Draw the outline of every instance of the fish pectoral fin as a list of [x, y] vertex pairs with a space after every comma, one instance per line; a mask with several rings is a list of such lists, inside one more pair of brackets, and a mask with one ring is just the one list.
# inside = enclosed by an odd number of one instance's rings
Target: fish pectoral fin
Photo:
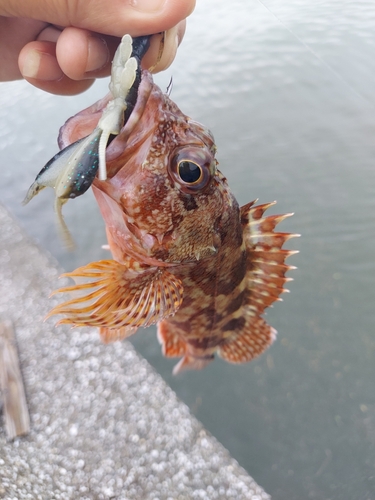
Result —
[[276, 330], [269, 326], [261, 316], [267, 308], [279, 299], [279, 295], [286, 291], [284, 284], [292, 279], [285, 276], [286, 272], [294, 268], [286, 264], [285, 260], [291, 255], [298, 252], [282, 249], [284, 243], [291, 238], [299, 235], [278, 232], [274, 230], [278, 223], [292, 214], [264, 216], [264, 212], [275, 203], [269, 203], [256, 206], [254, 201], [241, 208], [241, 221], [243, 229], [243, 236], [246, 248], [248, 268], [245, 277], [243, 303], [239, 310], [226, 320], [220, 327], [223, 334], [223, 340], [217, 352], [220, 357], [231, 363], [245, 363], [258, 356], [271, 345], [276, 337]]
[[247, 306], [243, 306], [243, 314], [237, 318], [230, 319], [223, 327], [223, 333], [224, 339], [217, 352], [220, 357], [225, 360], [232, 363], [244, 363], [249, 361], [258, 356], [272, 344], [276, 337], [277, 331], [269, 326], [263, 318], [259, 316]]
[[196, 357], [186, 354], [175, 366], [173, 370], [173, 375], [180, 373], [187, 370], [200, 370], [204, 368], [214, 360], [214, 355], [210, 355], [205, 357]]
[[175, 328], [168, 321], [164, 320], [158, 323], [157, 333], [157, 337], [159, 342], [162, 346], [162, 352], [164, 356], [169, 357], [179, 357], [185, 355], [186, 351], [186, 343], [178, 334]]
[[65, 315], [57, 324], [67, 323], [76, 326], [96, 326], [108, 329], [113, 329], [117, 332], [104, 332], [104, 337], [110, 339], [119, 335], [119, 331], [123, 328], [121, 335], [125, 333], [126, 328], [146, 327], [174, 314], [181, 305], [183, 296], [183, 287], [181, 281], [164, 268], [151, 267], [147, 266], [141, 267], [130, 258], [128, 262], [122, 263], [112, 260], [106, 260], [95, 262], [63, 275], [80, 281], [93, 278], [91, 289], [86, 282], [58, 290], [57, 292], [63, 292], [67, 291], [73, 294], [73, 298], [54, 308], [47, 317], [57, 314]]

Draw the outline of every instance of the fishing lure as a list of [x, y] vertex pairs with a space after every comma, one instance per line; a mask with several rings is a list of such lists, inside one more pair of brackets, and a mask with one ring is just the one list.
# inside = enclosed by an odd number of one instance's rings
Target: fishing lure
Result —
[[65, 147], [50, 160], [46, 164], [38, 174], [34, 182], [30, 187], [23, 202], [24, 206], [45, 187], [51, 187], [55, 189], [55, 209], [63, 238], [68, 248], [74, 247], [74, 243], [62, 215], [62, 207], [68, 200], [84, 194], [91, 185], [99, 169], [99, 178], [105, 180], [107, 175], [105, 155], [108, 142], [111, 136], [117, 136], [130, 114], [126, 115], [127, 110], [132, 110], [134, 106], [141, 75], [140, 62], [149, 47], [150, 36], [137, 37], [133, 47], [133, 41], [130, 35], [124, 35], [113, 59], [110, 86], [110, 93], [105, 100], [106, 104], [95, 129], [88, 135]]

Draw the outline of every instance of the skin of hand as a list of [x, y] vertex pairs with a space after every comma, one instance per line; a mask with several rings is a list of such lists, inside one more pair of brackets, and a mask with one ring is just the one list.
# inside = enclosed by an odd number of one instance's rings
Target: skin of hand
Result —
[[157, 62], [162, 32], [166, 31], [163, 53], [153, 72], [163, 71], [172, 63], [185, 31], [185, 19], [194, 10], [195, 0], [23, 0], [0, 0], [0, 82], [24, 78], [33, 85], [47, 92], [63, 95], [73, 95], [84, 91], [91, 86], [96, 78], [110, 75], [112, 58], [122, 36], [127, 33], [134, 37], [147, 34], [159, 33], [152, 37], [151, 46], [142, 62], [144, 68], [149, 68]]

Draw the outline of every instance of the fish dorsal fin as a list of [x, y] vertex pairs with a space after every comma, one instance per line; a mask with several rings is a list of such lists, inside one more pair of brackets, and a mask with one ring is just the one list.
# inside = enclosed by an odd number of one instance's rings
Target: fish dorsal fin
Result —
[[287, 291], [283, 285], [293, 279], [285, 276], [288, 270], [294, 269], [294, 266], [289, 266], [285, 262], [288, 257], [299, 252], [282, 249], [285, 242], [294, 237], [298, 237], [298, 234], [276, 232], [274, 230], [278, 223], [294, 214], [272, 215], [264, 217], [264, 213], [269, 207], [273, 206], [275, 202], [254, 206], [255, 201], [241, 207], [241, 220], [243, 228], [243, 236], [247, 253], [246, 287], [247, 291], [245, 303], [260, 315], [275, 301], [279, 299], [280, 294]]
[[[80, 282], [75, 285], [62, 288], [56, 292], [73, 293], [73, 298], [54, 308], [47, 317], [57, 314], [65, 315], [57, 324], [67, 323], [76, 326], [97, 326], [107, 329], [102, 331], [103, 338], [108, 341], [122, 337], [135, 332], [138, 327], [145, 327], [155, 323], [175, 313], [182, 303], [183, 289], [181, 281], [164, 268], [144, 266], [143, 268], [130, 258], [125, 264], [112, 260], [105, 260], [89, 264], [63, 276], [72, 278]], [[112, 333], [107, 331], [114, 329]]]
[[266, 348], [270, 346], [276, 337], [276, 330], [268, 325], [261, 316], [272, 303], [279, 299], [279, 295], [286, 291], [284, 284], [292, 279], [285, 276], [286, 272], [294, 267], [286, 264], [285, 259], [298, 252], [282, 249], [283, 244], [291, 238], [299, 235], [274, 231], [277, 224], [292, 214], [264, 216], [264, 212], [275, 203], [271, 203], [255, 206], [253, 201], [241, 208], [241, 220], [243, 228], [243, 234], [247, 255], [247, 266], [243, 305], [231, 317], [227, 318], [222, 326], [224, 340], [218, 350], [218, 354], [224, 359], [233, 363], [241, 363], [249, 361], [262, 353]]

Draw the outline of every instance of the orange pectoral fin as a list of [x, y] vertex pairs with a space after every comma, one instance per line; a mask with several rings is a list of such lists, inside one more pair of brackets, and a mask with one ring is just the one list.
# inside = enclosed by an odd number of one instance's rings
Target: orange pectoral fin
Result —
[[[57, 324], [68, 323], [77, 326], [97, 326], [103, 328], [103, 338], [108, 339], [127, 336], [126, 332], [133, 333], [137, 327], [146, 327], [176, 313], [182, 302], [183, 290], [181, 281], [164, 268], [148, 267], [142, 268], [130, 260], [125, 265], [113, 260], [105, 260], [89, 264], [63, 276], [81, 280], [89, 279], [93, 281], [62, 288], [56, 292], [69, 292], [73, 294], [73, 298], [54, 308], [47, 317], [57, 314], [65, 315]], [[114, 329], [112, 333], [107, 330]]]

